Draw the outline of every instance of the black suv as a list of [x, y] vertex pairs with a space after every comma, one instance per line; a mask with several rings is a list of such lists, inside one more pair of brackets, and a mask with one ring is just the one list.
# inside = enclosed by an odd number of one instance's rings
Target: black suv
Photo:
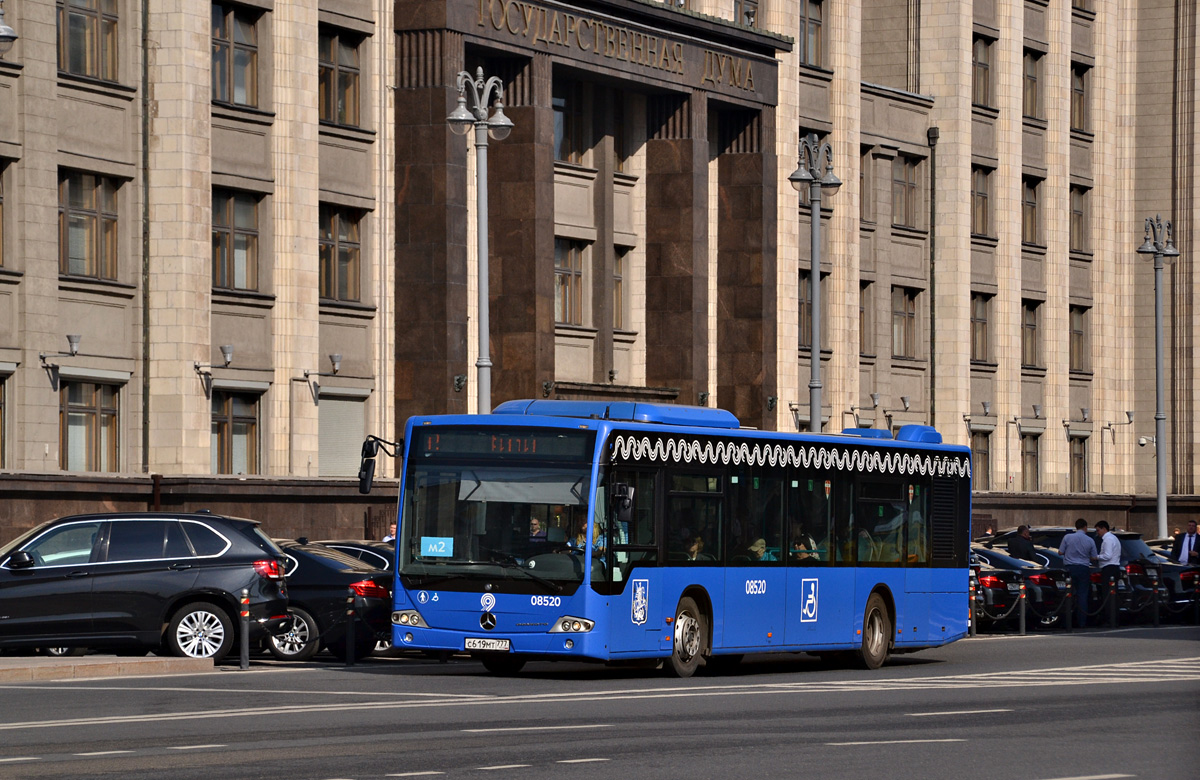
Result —
[[77, 515], [46, 522], [0, 548], [0, 648], [61, 646], [124, 649], [163, 649], [177, 656], [222, 659], [235, 644], [242, 589], [248, 590], [251, 640], [282, 632], [290, 621], [281, 551], [258, 527], [257, 521], [201, 513], [189, 514], [138, 513]]

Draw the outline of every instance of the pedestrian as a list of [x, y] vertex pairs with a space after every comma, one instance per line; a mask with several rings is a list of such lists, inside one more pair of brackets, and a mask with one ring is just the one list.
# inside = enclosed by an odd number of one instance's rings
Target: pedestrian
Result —
[[1018, 526], [1016, 535], [1008, 539], [1007, 550], [1012, 557], [1033, 562], [1036, 562], [1036, 558], [1030, 530], [1027, 525], [1022, 524]]
[[397, 530], [397, 523], [393, 522], [389, 525], [389, 532], [383, 537], [382, 542], [388, 542], [395, 543]]
[[1075, 532], [1065, 535], [1060, 545], [1059, 553], [1063, 558], [1064, 565], [1070, 575], [1075, 598], [1075, 624], [1081, 627], [1086, 625], [1090, 581], [1091, 563], [1097, 558], [1095, 541], [1087, 534], [1088, 522], [1080, 517], [1075, 523]]
[[1177, 533], [1172, 549], [1171, 558], [1185, 565], [1195, 565], [1200, 564], [1200, 539], [1197, 535], [1197, 523], [1194, 519], [1187, 523], [1187, 533]]
[[1100, 542], [1098, 558], [1098, 562], [1101, 569], [1101, 583], [1106, 584], [1114, 582], [1120, 577], [1121, 571], [1120, 561], [1121, 553], [1121, 546], [1119, 540], [1111, 531], [1108, 522], [1101, 520], [1095, 523], [1095, 528]]

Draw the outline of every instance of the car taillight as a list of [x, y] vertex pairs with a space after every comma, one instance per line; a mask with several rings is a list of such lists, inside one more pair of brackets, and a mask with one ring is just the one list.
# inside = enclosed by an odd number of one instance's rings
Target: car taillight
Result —
[[1186, 587], [1195, 587], [1197, 578], [1199, 573], [1193, 569], [1189, 571], [1185, 571], [1180, 574], [1181, 584]]
[[1101, 576], [1100, 572], [1090, 572], [1090, 582], [1097, 584], [1101, 583]]
[[1042, 573], [1038, 574], [1033, 574], [1028, 577], [1028, 583], [1041, 586], [1050, 586], [1054, 584], [1052, 577], [1047, 574]]
[[1144, 575], [1145, 573], [1144, 567], [1140, 564], [1134, 563], [1128, 563], [1125, 569], [1127, 574], [1134, 575]]
[[253, 567], [258, 574], [266, 578], [276, 580], [283, 579], [283, 574], [282, 569], [278, 561], [274, 559], [262, 559], [254, 562]]
[[357, 595], [363, 597], [367, 597], [389, 599], [391, 594], [388, 589], [370, 580], [363, 580], [352, 584], [348, 587]]
[[994, 588], [998, 588], [1002, 586], [1000, 578], [995, 575], [981, 575], [979, 578], [979, 582], [982, 587]]

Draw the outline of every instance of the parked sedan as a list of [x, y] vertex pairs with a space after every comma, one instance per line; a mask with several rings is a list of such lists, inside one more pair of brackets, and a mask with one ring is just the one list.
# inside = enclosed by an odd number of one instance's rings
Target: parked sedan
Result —
[[316, 543], [338, 550], [380, 569], [387, 571], [392, 571], [396, 554], [394, 543], [374, 540], [329, 540]]
[[152, 513], [93, 514], [64, 517], [40, 525], [0, 548], [0, 647], [102, 648], [133, 652], [162, 648], [173, 655], [221, 660], [234, 645], [241, 592], [249, 592], [250, 639], [257, 642], [289, 622], [280, 549], [259, 530], [257, 521], [200, 513], [184, 514]]
[[994, 568], [1011, 570], [1019, 573], [1025, 585], [1027, 620], [1030, 624], [1047, 628], [1055, 627], [1064, 621], [1060, 608], [1066, 597], [1068, 576], [1066, 571], [1060, 568], [1048, 568], [1039, 564], [1015, 558], [1000, 550], [980, 545], [972, 545], [972, 554], [988, 563]]
[[347, 623], [348, 600], [353, 593], [354, 623], [354, 658], [360, 659], [372, 652], [378, 638], [390, 638], [391, 630], [390, 616], [392, 607], [391, 575], [337, 550], [303, 540], [276, 540], [283, 552], [289, 593], [289, 610], [293, 618], [287, 631], [268, 640], [268, 650], [280, 660], [308, 660], [324, 647], [340, 660], [346, 660], [349, 654]]
[[1019, 597], [1022, 577], [1018, 571], [995, 567], [982, 557], [973, 554], [971, 566], [978, 588], [976, 611], [980, 624], [997, 624], [1016, 616], [1016, 603]]

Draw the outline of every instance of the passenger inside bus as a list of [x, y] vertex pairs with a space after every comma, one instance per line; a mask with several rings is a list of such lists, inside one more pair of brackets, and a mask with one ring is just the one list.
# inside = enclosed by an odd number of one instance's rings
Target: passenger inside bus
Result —
[[797, 522], [793, 529], [790, 545], [790, 555], [793, 560], [803, 562], [814, 562], [820, 560], [820, 555], [815, 540], [808, 534], [803, 525]]

